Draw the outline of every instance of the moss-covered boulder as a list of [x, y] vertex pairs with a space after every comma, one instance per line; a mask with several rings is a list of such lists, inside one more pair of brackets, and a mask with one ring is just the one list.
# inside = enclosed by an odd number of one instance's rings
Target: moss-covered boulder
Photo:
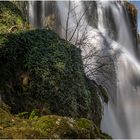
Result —
[[98, 128], [96, 126], [92, 121], [86, 119], [80, 118], [82, 119], [76, 119], [65, 117], [60, 116], [52, 115], [45, 116], [33, 119], [21, 119], [17, 117], [13, 116], [4, 110], [5, 109], [0, 108], [0, 137], [1, 139], [5, 138], [12, 139], [35, 139], [40, 138], [44, 139], [45, 138], [49, 139], [56, 138], [68, 138], [66, 139], [73, 138], [111, 138], [111, 137], [101, 132], [102, 131]]
[[0, 33], [14, 32], [13, 31], [24, 29], [23, 28], [25, 23], [25, 19], [23, 17], [21, 12], [12, 2], [8, 1], [0, 1]]
[[2, 98], [11, 108], [12, 113], [27, 112], [31, 112], [34, 108], [38, 109], [41, 115], [56, 114], [65, 116], [78, 117], [82, 117], [90, 119], [95, 121], [95, 123], [99, 125], [100, 123], [102, 112], [101, 104], [98, 95], [97, 96], [98, 89], [85, 78], [81, 56], [80, 50], [71, 44], [59, 38], [56, 34], [49, 30], [42, 29], [40, 30], [34, 30], [23, 32], [17, 32], [13, 34], [0, 34], [0, 65], [1, 69], [0, 74], [1, 79], [0, 84], [0, 91]]

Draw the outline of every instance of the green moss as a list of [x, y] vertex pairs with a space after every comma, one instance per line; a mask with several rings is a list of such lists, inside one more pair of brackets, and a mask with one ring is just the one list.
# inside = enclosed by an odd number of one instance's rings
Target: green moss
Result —
[[1, 107], [0, 110], [0, 128], [1, 126], [0, 130], [1, 129], [5, 127], [11, 126], [12, 122], [12, 115], [8, 112], [7, 111], [2, 109]]
[[87, 119], [81, 118], [82, 119], [77, 119], [55, 115], [49, 115], [41, 117], [39, 117], [35, 119], [22, 119], [14, 116], [4, 110], [0, 108], [0, 138], [3, 139], [3, 138], [10, 139], [35, 139], [39, 138], [46, 139], [52, 139], [56, 138], [63, 139], [63, 138], [68, 139], [76, 139], [102, 138], [112, 138], [107, 135], [101, 132], [102, 131], [98, 128], [96, 126], [93, 121]]
[[94, 129], [96, 128], [95, 124], [91, 121], [86, 119], [78, 119], [76, 120], [72, 118], [57, 116], [52, 115], [50, 116], [46, 116], [42, 117], [35, 121], [32, 121], [32, 128], [33, 126], [34, 130], [39, 131], [42, 135], [43, 138], [77, 138], [100, 138], [100, 135], [103, 135], [105, 138], [105, 136], [100, 130], [100, 133], [96, 134], [95, 133]]
[[49, 116], [51, 117], [42, 117], [38, 119], [35, 123], [33, 121], [34, 128], [37, 130], [41, 131], [41, 133], [42, 133], [44, 137], [48, 138], [53, 137], [51, 133], [51, 132], [54, 133], [54, 130], [57, 128], [56, 125], [57, 118], [55, 116], [53, 117]]
[[87, 129], [91, 128], [91, 127], [93, 124], [93, 122], [89, 120], [82, 118], [84, 119], [78, 119], [77, 122], [78, 127]]
[[[16, 30], [20, 28], [22, 28], [23, 24], [24, 24], [24, 20], [20, 11], [12, 2], [5, 1], [1, 1], [0, 4], [0, 33], [9, 32], [13, 30], [14, 29], [16, 29]], [[13, 26], [13, 29], [12, 28]]]
[[0, 138], [9, 139], [32, 139], [43, 138], [41, 136], [43, 135], [39, 133], [41, 132], [34, 130], [32, 127], [31, 129], [28, 125], [27, 129], [26, 126], [24, 129], [23, 127], [19, 128], [14, 127], [5, 129], [6, 130], [1, 131]]

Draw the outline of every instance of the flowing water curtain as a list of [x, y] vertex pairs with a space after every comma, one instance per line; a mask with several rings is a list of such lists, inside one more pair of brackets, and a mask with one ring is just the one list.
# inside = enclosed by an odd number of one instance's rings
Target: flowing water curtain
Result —
[[[118, 35], [117, 44], [113, 41], [110, 40], [111, 43], [115, 53], [118, 52], [117, 57], [118, 57], [116, 65], [117, 80], [117, 93], [115, 97], [114, 95], [114, 101], [113, 103], [111, 99], [109, 103], [105, 108], [105, 113], [103, 117], [102, 124], [103, 129], [115, 138], [139, 138], [139, 132], [138, 132], [140, 127], [139, 122], [140, 113], [139, 109], [138, 111], [140, 98], [139, 97], [139, 76], [140, 78], [139, 67], [140, 69], [139, 63], [136, 58], [135, 47], [136, 47], [133, 43], [133, 36], [131, 36], [131, 30], [129, 26], [129, 21], [127, 16], [128, 16], [124, 8], [123, 3], [108, 3], [108, 6], [112, 7], [111, 11], [112, 11], [115, 20]], [[111, 122], [112, 126], [111, 128], [109, 122]], [[118, 18], [118, 19], [115, 18], [116, 14]], [[135, 118], [133, 115], [131, 114], [135, 114]]]

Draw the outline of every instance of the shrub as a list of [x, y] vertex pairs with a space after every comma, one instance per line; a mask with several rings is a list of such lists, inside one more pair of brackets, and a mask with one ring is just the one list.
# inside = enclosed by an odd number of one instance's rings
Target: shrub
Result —
[[98, 125], [101, 118], [101, 105], [98, 97], [96, 94], [96, 87], [92, 85], [89, 87], [85, 78], [81, 56], [80, 50], [71, 44], [59, 38], [56, 34], [49, 30], [39, 29], [41, 30], [35, 30], [23, 32], [19, 32], [12, 34], [5, 35], [1, 35], [1, 39], [0, 60], [1, 69], [0, 74], [2, 80], [0, 82], [0, 89], [4, 99], [6, 103], [10, 105], [13, 113], [24, 112], [24, 111], [31, 112], [35, 107], [42, 113], [45, 107], [49, 114], [57, 114], [67, 116], [79, 117], [83, 117], [97, 120]]
[[3, 33], [10, 32], [16, 30], [22, 29], [23, 26], [25, 21], [23, 17], [21, 12], [20, 11], [12, 2], [8, 1], [1, 1], [0, 4], [0, 32]]

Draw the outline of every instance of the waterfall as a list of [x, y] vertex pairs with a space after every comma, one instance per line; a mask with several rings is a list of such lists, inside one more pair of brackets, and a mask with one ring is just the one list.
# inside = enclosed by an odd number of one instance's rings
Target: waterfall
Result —
[[[93, 79], [106, 87], [109, 93], [109, 100], [108, 104], [104, 103], [104, 112], [102, 118], [101, 127], [103, 131], [109, 134], [114, 138], [140, 138], [140, 111], [139, 107], [140, 101], [140, 65], [136, 57], [136, 47], [133, 42], [133, 37], [129, 25], [129, 21], [127, 13], [124, 7], [123, 2], [103, 1], [97, 1], [85, 2], [77, 0], [78, 1], [64, 1], [48, 2], [43, 1], [41, 5], [41, 12], [37, 15], [35, 11], [36, 7], [35, 2], [29, 2], [29, 17], [31, 25], [37, 26], [37, 23], [43, 22], [42, 18], [47, 18], [54, 14], [55, 16], [55, 25], [51, 24], [54, 30], [63, 38], [71, 42], [77, 46], [81, 48], [82, 52], [83, 61], [86, 75], [90, 78]], [[110, 59], [105, 57], [109, 55], [111, 59], [112, 58], [114, 65], [109, 67], [107, 66], [100, 72], [95, 71], [99, 65], [97, 62], [104, 64], [105, 63], [110, 63]], [[108, 70], [109, 76], [110, 74], [112, 79], [106, 80], [107, 75], [105, 75], [104, 70]], [[92, 16], [94, 9], [94, 15], [96, 10], [98, 18]], [[95, 52], [99, 54], [95, 58]], [[52, 7], [49, 4], [54, 3]], [[92, 25], [91, 21], [96, 23]], [[101, 57], [100, 61], [98, 56], [102, 56]], [[97, 27], [95, 26], [97, 22]], [[88, 55], [90, 57], [85, 57]]]
[[[106, 38], [107, 40], [112, 43], [112, 48], [113, 46], [114, 51], [119, 50], [122, 52], [118, 55], [120, 55], [117, 60], [116, 70], [117, 76], [117, 95], [114, 103], [110, 100], [107, 106], [106, 104], [104, 114], [102, 121], [102, 128], [105, 132], [109, 133], [112, 137], [117, 138], [140, 138], [139, 130], [140, 128], [139, 118], [140, 116], [139, 106], [140, 96], [140, 88], [139, 90], [140, 84], [139, 78], [140, 76], [140, 67], [139, 63], [136, 59], [135, 54], [135, 48], [131, 34], [132, 34], [129, 29], [128, 24], [129, 23], [128, 19], [125, 14], [125, 10], [120, 3], [116, 3], [106, 2], [106, 4], [101, 3], [105, 6], [105, 8], [110, 6], [113, 14], [117, 29], [118, 33], [117, 48], [114, 44], [114, 41], [107, 38], [109, 37], [107, 35]], [[100, 20], [99, 23], [101, 27], [104, 21]], [[97, 7], [101, 10], [99, 6]], [[117, 16], [117, 18], [114, 17]]]
[[34, 20], [35, 16], [34, 13], [35, 15], [34, 8], [35, 7], [34, 4], [36, 4], [32, 1], [30, 1], [29, 4], [29, 11], [28, 9], [29, 13], [29, 21], [31, 25], [35, 26], [34, 21], [35, 23], [35, 18]]

